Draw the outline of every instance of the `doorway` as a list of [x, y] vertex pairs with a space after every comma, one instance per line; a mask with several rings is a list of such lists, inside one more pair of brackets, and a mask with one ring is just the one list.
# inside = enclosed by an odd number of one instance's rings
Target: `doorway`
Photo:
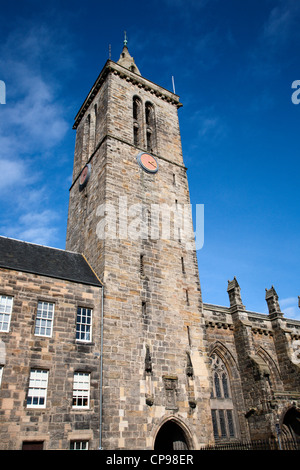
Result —
[[180, 425], [178, 425], [175, 421], [171, 420], [163, 424], [157, 434], [155, 441], [154, 450], [163, 452], [175, 450], [188, 450], [189, 447], [185, 432], [183, 430]]
[[300, 442], [300, 411], [293, 407], [288, 410], [285, 414], [283, 421], [282, 430], [284, 436], [288, 438], [292, 439], [297, 442]]
[[22, 450], [43, 450], [43, 441], [23, 441], [22, 446]]

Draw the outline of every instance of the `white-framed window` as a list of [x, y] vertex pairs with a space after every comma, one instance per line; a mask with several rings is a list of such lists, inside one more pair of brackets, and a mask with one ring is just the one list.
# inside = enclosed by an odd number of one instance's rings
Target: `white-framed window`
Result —
[[8, 332], [9, 330], [11, 318], [13, 303], [13, 297], [10, 296], [0, 295], [0, 331], [4, 332]]
[[71, 441], [70, 444], [70, 450], [88, 450], [88, 441]]
[[32, 369], [30, 372], [29, 385], [27, 399], [27, 408], [45, 408], [46, 406], [47, 389], [48, 383], [48, 371], [46, 370]]
[[54, 315], [54, 303], [45, 302], [43, 301], [39, 301], [38, 304], [36, 318], [35, 326], [35, 330], [34, 334], [38, 336], [42, 336], [51, 337], [52, 335]]
[[83, 372], [74, 372], [73, 391], [73, 407], [78, 408], [89, 408], [90, 394], [90, 374]]
[[76, 332], [76, 340], [86, 342], [90, 342], [92, 338], [92, 309], [87, 308], [83, 307], [78, 307], [77, 311]]

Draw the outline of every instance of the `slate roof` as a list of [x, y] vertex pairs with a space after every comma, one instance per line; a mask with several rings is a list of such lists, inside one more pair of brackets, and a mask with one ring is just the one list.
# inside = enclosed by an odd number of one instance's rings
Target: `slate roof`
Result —
[[59, 279], [95, 286], [100, 286], [102, 285], [85, 259], [83, 255], [76, 253], [26, 242], [0, 236], [0, 267]]

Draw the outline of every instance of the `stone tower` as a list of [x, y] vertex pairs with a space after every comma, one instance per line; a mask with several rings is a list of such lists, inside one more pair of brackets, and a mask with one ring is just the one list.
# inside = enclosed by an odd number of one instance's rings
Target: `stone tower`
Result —
[[103, 372], [102, 449], [198, 449], [201, 445], [212, 442], [212, 428], [209, 402], [210, 388], [201, 295], [191, 214], [187, 176], [183, 160], [178, 119], [179, 96], [143, 78], [128, 50], [126, 39], [118, 63], [108, 60], [75, 118], [76, 137], [73, 178], [70, 194], [66, 249], [83, 254], [104, 285], [103, 324]]

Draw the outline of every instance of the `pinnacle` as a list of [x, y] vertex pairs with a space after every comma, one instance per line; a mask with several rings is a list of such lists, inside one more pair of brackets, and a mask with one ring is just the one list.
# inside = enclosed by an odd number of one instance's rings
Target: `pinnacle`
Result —
[[130, 54], [128, 50], [127, 44], [128, 42], [127, 37], [125, 31], [125, 36], [123, 49], [119, 59], [118, 64], [139, 75], [141, 75], [141, 74], [138, 68], [135, 63], [134, 59]]

